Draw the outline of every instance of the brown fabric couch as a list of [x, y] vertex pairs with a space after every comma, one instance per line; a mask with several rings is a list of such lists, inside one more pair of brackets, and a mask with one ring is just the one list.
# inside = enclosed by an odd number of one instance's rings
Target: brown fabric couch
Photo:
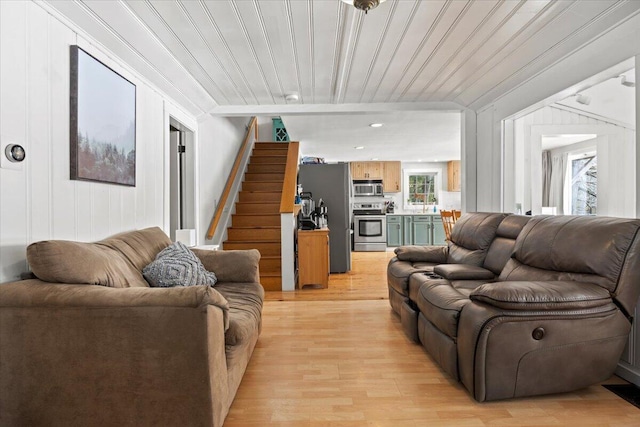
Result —
[[634, 310], [640, 291], [640, 220], [602, 217], [536, 216], [529, 220], [518, 234], [509, 258], [496, 279], [486, 281], [458, 266], [436, 266], [432, 275], [410, 280], [410, 301], [418, 318], [417, 335], [420, 343], [446, 373], [462, 382], [476, 400], [485, 401], [575, 390], [603, 381], [612, 375], [627, 342]]
[[164, 425], [221, 426], [228, 412], [260, 333], [264, 293], [259, 281], [259, 251], [194, 251], [208, 270], [215, 272], [219, 281], [214, 288], [203, 286], [164, 288], [150, 288], [140, 272], [170, 241], [158, 227], [122, 234], [94, 243], [51, 241], [33, 244], [28, 249], [28, 260], [37, 278], [0, 285], [0, 425], [84, 426], [89, 425], [118, 426]]

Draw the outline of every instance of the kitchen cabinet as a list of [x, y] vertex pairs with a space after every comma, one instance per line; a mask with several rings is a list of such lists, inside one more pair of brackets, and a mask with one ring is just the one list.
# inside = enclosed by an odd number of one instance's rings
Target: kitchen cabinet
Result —
[[448, 175], [448, 179], [447, 190], [451, 192], [461, 192], [461, 162], [457, 160], [454, 161], [449, 161], [447, 167]]
[[404, 241], [403, 236], [403, 229], [402, 216], [398, 215], [387, 215], [387, 247], [393, 247], [402, 246]]
[[401, 161], [384, 161], [383, 164], [383, 189], [384, 193], [396, 193], [401, 191]]
[[444, 230], [441, 218], [437, 215], [402, 215], [402, 241], [400, 245], [418, 245], [422, 246], [439, 245], [446, 245]]
[[405, 217], [405, 242], [408, 241], [412, 243], [406, 243], [407, 244], [425, 246], [431, 244], [430, 232], [431, 230], [431, 215], [414, 215]]
[[328, 288], [330, 266], [329, 237], [329, 228], [312, 230], [298, 230], [298, 281], [300, 290], [305, 285], [319, 285], [323, 288]]
[[393, 193], [401, 191], [401, 161], [362, 161], [360, 162], [351, 162], [350, 165], [352, 179], [383, 179], [383, 189], [384, 193]]
[[352, 179], [383, 179], [382, 166], [382, 162], [374, 161], [366, 161], [362, 162], [352, 162], [350, 163]]
[[447, 245], [446, 239], [446, 235], [444, 229], [442, 218], [439, 216], [432, 216], [432, 237], [431, 244], [436, 246], [443, 245]]

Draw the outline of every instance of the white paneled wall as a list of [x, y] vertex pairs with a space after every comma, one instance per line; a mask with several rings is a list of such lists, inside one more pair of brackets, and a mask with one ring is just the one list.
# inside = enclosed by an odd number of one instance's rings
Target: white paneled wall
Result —
[[[511, 159], [505, 158], [505, 169], [511, 169], [515, 177], [514, 196], [504, 198], [522, 204], [523, 212], [530, 210], [539, 215], [542, 201], [542, 185], [540, 140], [542, 135], [577, 134], [597, 134], [598, 138], [591, 144], [598, 149], [598, 215], [629, 217], [635, 217], [636, 166], [635, 161], [635, 130], [627, 128], [572, 111], [550, 106], [540, 109], [514, 121], [513, 128], [514, 135], [512, 155]], [[505, 211], [511, 212], [515, 211], [515, 206], [505, 206]], [[557, 150], [568, 152], [572, 150], [571, 146]]]
[[496, 133], [500, 138], [500, 130], [499, 126], [494, 126], [494, 110], [489, 108], [478, 114], [477, 129], [476, 164], [476, 172], [477, 200], [476, 211], [483, 212], [500, 211], [502, 193], [501, 178], [501, 167], [502, 161], [501, 146], [492, 143], [496, 137]]
[[[237, 153], [246, 135], [246, 127], [249, 122], [250, 118], [240, 117], [215, 117], [211, 116], [199, 123], [199, 148], [197, 161], [199, 170], [199, 188], [197, 196], [200, 200], [199, 209], [198, 240], [199, 245], [205, 243], [205, 236], [234, 162]], [[215, 241], [210, 243], [218, 244], [221, 242]], [[230, 196], [234, 196], [233, 191]]]
[[[0, 140], [2, 151], [8, 142], [22, 143], [28, 154], [21, 170], [0, 169], [0, 282], [16, 279], [26, 269], [25, 248], [30, 242], [46, 239], [64, 239], [92, 241], [123, 231], [151, 226], [165, 227], [167, 209], [165, 201], [165, 143], [166, 113], [169, 101], [139, 76], [133, 74], [121, 63], [32, 2], [1, 2], [0, 7]], [[131, 81], [136, 85], [136, 187], [130, 187], [70, 180], [69, 127], [69, 47], [72, 43], [79, 45]]]

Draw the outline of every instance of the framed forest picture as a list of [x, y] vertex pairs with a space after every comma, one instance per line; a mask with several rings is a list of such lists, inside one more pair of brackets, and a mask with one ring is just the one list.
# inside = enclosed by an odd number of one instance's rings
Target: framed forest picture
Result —
[[136, 167], [136, 86], [76, 45], [71, 45], [70, 50], [71, 73], [70, 86], [70, 175], [72, 180], [96, 181], [135, 187]]

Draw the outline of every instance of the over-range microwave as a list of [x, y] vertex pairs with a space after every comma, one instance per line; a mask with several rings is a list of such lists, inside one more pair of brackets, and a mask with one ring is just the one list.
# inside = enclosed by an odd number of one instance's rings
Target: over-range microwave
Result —
[[382, 180], [353, 180], [353, 192], [354, 196], [359, 197], [383, 197], [383, 184]]

